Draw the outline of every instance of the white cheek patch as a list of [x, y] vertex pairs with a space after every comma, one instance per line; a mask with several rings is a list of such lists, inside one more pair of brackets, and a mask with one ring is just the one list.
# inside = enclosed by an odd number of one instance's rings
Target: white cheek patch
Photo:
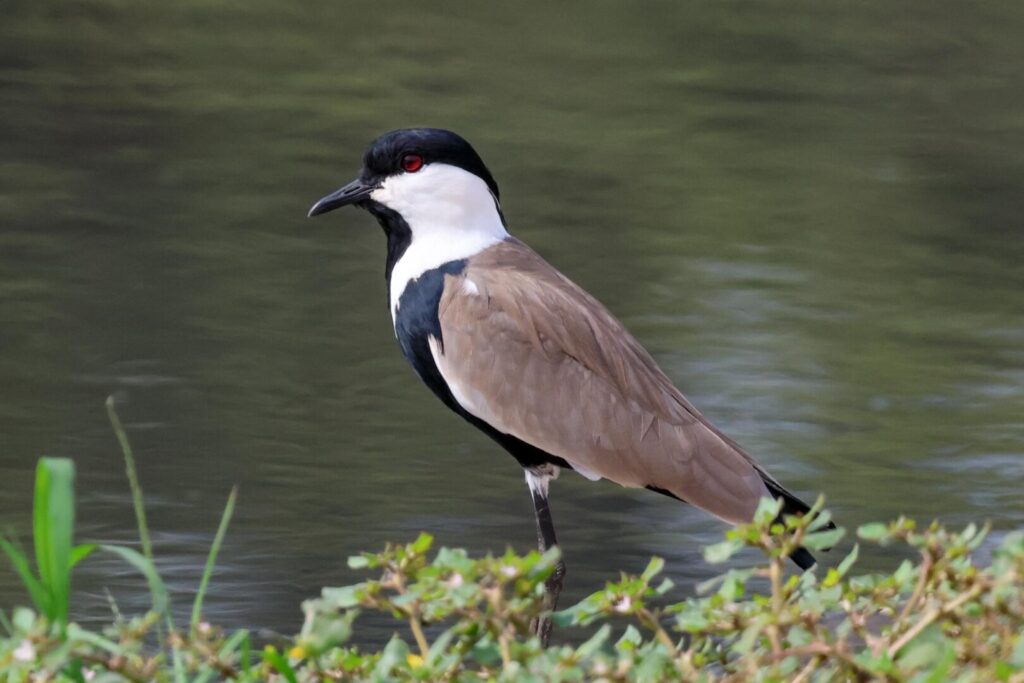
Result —
[[394, 266], [391, 279], [390, 301], [393, 319], [397, 312], [398, 302], [409, 281], [448, 262], [468, 258], [508, 237], [497, 203], [488, 186], [481, 178], [460, 168], [435, 162], [414, 173], [402, 173], [389, 177], [371, 194], [371, 198], [401, 215], [409, 227], [412, 234], [409, 246]]
[[464, 294], [471, 296], [479, 296], [479, 290], [476, 284], [472, 280], [465, 278], [462, 284], [462, 290]]

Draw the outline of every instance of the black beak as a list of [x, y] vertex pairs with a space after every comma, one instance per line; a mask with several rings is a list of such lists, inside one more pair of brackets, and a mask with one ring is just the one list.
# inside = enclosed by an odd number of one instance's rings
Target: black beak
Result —
[[346, 205], [357, 204], [369, 198], [370, 193], [376, 188], [365, 183], [362, 179], [358, 178], [338, 190], [318, 200], [311, 208], [308, 213], [309, 217], [316, 216]]

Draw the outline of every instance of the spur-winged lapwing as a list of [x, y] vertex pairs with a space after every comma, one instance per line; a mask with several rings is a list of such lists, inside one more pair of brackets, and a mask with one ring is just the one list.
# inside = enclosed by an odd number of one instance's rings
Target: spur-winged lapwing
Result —
[[[357, 179], [319, 200], [308, 213], [311, 217], [349, 204], [361, 207], [376, 217], [387, 237], [386, 277], [396, 338], [416, 373], [447, 406], [506, 448], [524, 469], [536, 512], [539, 546], [545, 550], [557, 543], [548, 501], [548, 484], [563, 469], [572, 469], [590, 480], [607, 479], [626, 487], [644, 487], [689, 503], [731, 523], [749, 522], [762, 496], [782, 498], [785, 513], [803, 514], [809, 507], [787, 490], [737, 444], [722, 433], [687, 400], [622, 324], [599, 302], [507, 232], [495, 180], [471, 145], [455, 133], [438, 129], [402, 129], [385, 134], [372, 143], [364, 156], [362, 170]], [[549, 604], [554, 608], [565, 571], [561, 563], [548, 583]], [[803, 569], [815, 562], [803, 548], [792, 558]], [[550, 623], [539, 625], [541, 638], [547, 639]]]

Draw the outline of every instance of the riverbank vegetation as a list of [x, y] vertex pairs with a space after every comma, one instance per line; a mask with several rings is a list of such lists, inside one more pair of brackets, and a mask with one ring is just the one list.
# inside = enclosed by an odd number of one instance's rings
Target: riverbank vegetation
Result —
[[[916, 559], [903, 561], [890, 575], [857, 572], [858, 544], [835, 567], [788, 575], [786, 557], [799, 545], [818, 550], [840, 542], [844, 530], [824, 530], [830, 515], [818, 503], [810, 516], [777, 521], [778, 503], [764, 499], [753, 522], [728, 531], [723, 541], [704, 550], [707, 562], [724, 563], [743, 548], [758, 548], [762, 558], [754, 567], [729, 570], [699, 587], [697, 596], [680, 595], [661, 574], [664, 562], [655, 557], [641, 575], [622, 575], [585, 599], [553, 615], [566, 634], [546, 649], [532, 634], [531, 625], [544, 611], [543, 584], [554, 568], [558, 552], [495, 555], [474, 559], [461, 549], [434, 548], [430, 535], [348, 559], [351, 567], [367, 574], [360, 584], [326, 589], [302, 605], [305, 618], [301, 631], [288, 641], [262, 645], [247, 630], [227, 631], [203, 620], [203, 601], [236, 500], [231, 491], [187, 623], [176, 623], [170, 607], [173, 600], [155, 566], [140, 484], [128, 441], [110, 405], [111, 419], [123, 448], [140, 537], [139, 548], [74, 544], [73, 462], [62, 459], [41, 459], [38, 465], [33, 513], [33, 558], [12, 536], [1, 537], [0, 546], [26, 589], [26, 606], [0, 610], [0, 678], [4, 681], [159, 681], [201, 683], [212, 681], [523, 681], [833, 681], [1024, 681], [1024, 533], [1005, 534], [986, 563], [973, 558], [988, 530], [972, 525], [958, 532], [905, 519], [862, 526], [856, 532], [857, 542], [890, 546], [898, 557], [909, 549]], [[145, 575], [152, 599], [146, 615], [114, 615], [106, 628], [91, 631], [69, 621], [71, 577], [77, 564], [96, 552], [113, 553]], [[394, 618], [395, 634], [381, 649], [355, 646], [361, 616], [372, 611]]]

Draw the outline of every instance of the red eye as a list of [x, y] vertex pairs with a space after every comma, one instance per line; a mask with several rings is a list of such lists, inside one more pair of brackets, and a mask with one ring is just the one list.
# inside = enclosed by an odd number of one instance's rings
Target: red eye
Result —
[[413, 173], [419, 171], [424, 165], [423, 159], [421, 156], [414, 154], [410, 154], [403, 157], [401, 164], [403, 170], [409, 173]]

